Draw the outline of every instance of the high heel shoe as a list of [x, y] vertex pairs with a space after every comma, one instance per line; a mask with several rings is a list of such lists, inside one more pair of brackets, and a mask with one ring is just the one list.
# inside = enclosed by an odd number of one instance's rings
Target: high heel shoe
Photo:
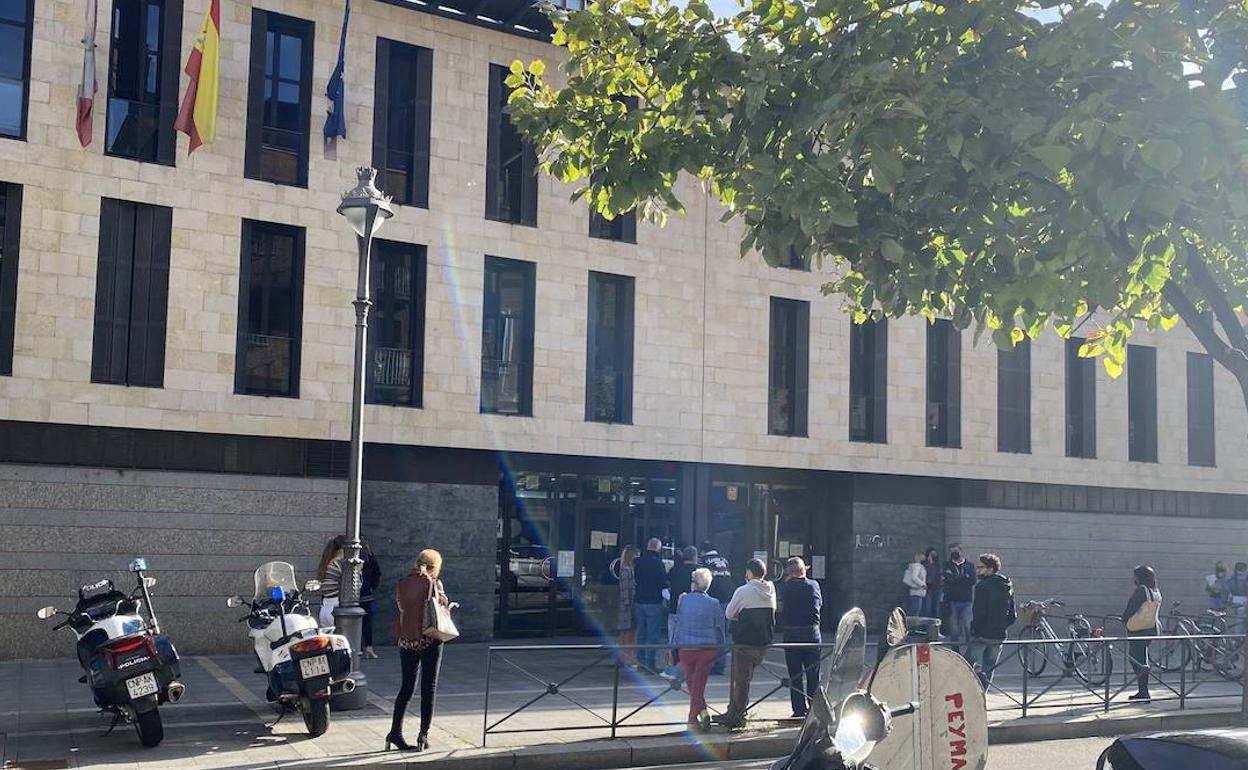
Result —
[[422, 751], [429, 748], [429, 742], [427, 733], [419, 733], [417, 739], [415, 750], [418, 751]]
[[398, 751], [410, 751], [414, 748], [406, 742], [401, 734], [389, 733], [385, 739], [385, 750], [389, 751], [392, 743]]

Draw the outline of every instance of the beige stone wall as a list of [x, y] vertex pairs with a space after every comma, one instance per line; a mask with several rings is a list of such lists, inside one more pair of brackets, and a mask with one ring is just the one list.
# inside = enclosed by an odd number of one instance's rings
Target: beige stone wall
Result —
[[[219, 138], [188, 159], [182, 137], [175, 169], [104, 156], [101, 141], [80, 149], [72, 122], [80, 61], [81, 5], [73, 0], [39, 0], [36, 10], [28, 142], [0, 141], [0, 179], [26, 186], [13, 378], [0, 378], [0, 419], [346, 439], [348, 432], [355, 243], [334, 208], [356, 165], [370, 162], [375, 39], [379, 34], [434, 49], [431, 208], [401, 208], [383, 236], [428, 245], [425, 409], [369, 407], [367, 435], [373, 441], [563, 453], [1092, 484], [1243, 492], [1248, 421], [1230, 375], [1218, 372], [1218, 469], [1187, 467], [1184, 351], [1195, 344], [1181, 331], [1159, 338], [1161, 463], [1146, 466], [1126, 462], [1126, 383], [1098, 374], [1098, 461], [1065, 459], [1061, 341], [1048, 336], [1033, 347], [1033, 455], [996, 453], [995, 352], [965, 340], [962, 450], [924, 448], [923, 321], [899, 321], [890, 332], [888, 445], [852, 444], [847, 439], [849, 321], [836, 299], [819, 296], [820, 275], [768, 268], [756, 258], [740, 260], [734, 234], [693, 185], [685, 185], [686, 217], [673, 217], [665, 228], [641, 224], [636, 246], [588, 239], [586, 207], [567, 203], [570, 190], [543, 177], [537, 229], [484, 220], [487, 64], [551, 54], [544, 44], [381, 3], [355, 3], [347, 44], [348, 138], [327, 149], [318, 140], [326, 104], [323, 93], [337, 53], [341, 4], [304, 0], [258, 0], [253, 4], [316, 22], [309, 189], [243, 179], [246, 78], [252, 1], [223, 0]], [[100, 196], [174, 207], [165, 388], [151, 390], [89, 383]], [[307, 234], [301, 397], [297, 400], [234, 395], [233, 386], [241, 218], [245, 217], [304, 226]], [[485, 253], [537, 262], [536, 360], [532, 419], [478, 414], [481, 294]], [[583, 422], [586, 299], [589, 269], [634, 275], [637, 283], [634, 425], [610, 426]], [[770, 294], [812, 300], [810, 439], [766, 436], [768, 300]], [[181, 62], [194, 42], [207, 2], [187, 0]], [[108, 50], [108, 13], [102, 11], [98, 41], [102, 78]], [[104, 134], [105, 95], [97, 96], [95, 136]]]

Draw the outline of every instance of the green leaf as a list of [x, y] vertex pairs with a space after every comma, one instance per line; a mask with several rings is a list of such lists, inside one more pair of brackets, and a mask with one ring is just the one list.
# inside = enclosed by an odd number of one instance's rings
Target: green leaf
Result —
[[516, 75], [523, 75], [525, 71], [523, 63], [518, 59], [512, 61], [509, 67], [510, 73]]
[[896, 264], [900, 264], [904, 257], [904, 250], [900, 243], [891, 238], [886, 238], [881, 241], [880, 248], [881, 254], [886, 261]]
[[1123, 364], [1110, 356], [1104, 356], [1102, 359], [1104, 367], [1111, 379], [1117, 379], [1123, 372]]
[[963, 148], [964, 138], [960, 132], [954, 132], [947, 135], [946, 140], [949, 151], [955, 157], [959, 157]]
[[1140, 148], [1141, 156], [1146, 164], [1163, 174], [1168, 173], [1179, 165], [1183, 155], [1182, 148], [1174, 141], [1167, 139], [1149, 139]]
[[1056, 174], [1067, 166], [1073, 158], [1073, 151], [1066, 147], [1052, 145], [1036, 147], [1030, 150], [1031, 154], [1043, 163], [1052, 173]]
[[534, 59], [529, 66], [529, 71], [535, 76], [540, 77], [544, 74], [546, 66], [545, 62], [540, 59]]
[[900, 155], [890, 149], [878, 148], [872, 151], [871, 166], [877, 188], [886, 193], [890, 193], [894, 191], [897, 183], [901, 178], [904, 172], [903, 163]]

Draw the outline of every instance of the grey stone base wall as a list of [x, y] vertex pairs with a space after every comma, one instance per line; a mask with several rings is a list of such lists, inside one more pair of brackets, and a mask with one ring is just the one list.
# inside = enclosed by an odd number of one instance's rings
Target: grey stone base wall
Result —
[[493, 638], [497, 555], [498, 485], [454, 484], [368, 481], [363, 488], [363, 530], [380, 564], [383, 579], [374, 605], [375, 644], [393, 644], [396, 613], [394, 590], [396, 583], [411, 570], [417, 554], [424, 548], [438, 549], [444, 560], [442, 579], [449, 597], [461, 605], [454, 617], [464, 641], [481, 641]]
[[854, 600], [865, 612], [871, 629], [882, 626], [892, 608], [903, 605], [908, 594], [901, 578], [914, 552], [923, 552], [929, 545], [944, 551], [946, 514], [945, 507], [883, 503], [855, 502], [853, 506], [853, 572]]
[[162, 626], [183, 654], [242, 652], [249, 648], [236, 611], [224, 606], [227, 595], [252, 593], [252, 573], [262, 562], [279, 559], [293, 563], [300, 580], [311, 577], [326, 539], [343, 530], [345, 481], [298, 478], [14, 465], [0, 464], [0, 658], [61, 656], [73, 653], [73, 634], [35, 616], [39, 606], [73, 607], [78, 587], [108, 577], [127, 591], [134, 583], [126, 568], [132, 557], [144, 556], [157, 583], [152, 596]]

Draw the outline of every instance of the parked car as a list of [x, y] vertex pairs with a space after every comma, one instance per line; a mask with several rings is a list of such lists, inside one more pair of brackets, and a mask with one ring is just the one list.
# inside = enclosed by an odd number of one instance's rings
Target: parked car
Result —
[[1102, 770], [1248, 770], [1248, 728], [1156, 732], [1125, 736], [1116, 740], [1100, 755], [1096, 768]]

